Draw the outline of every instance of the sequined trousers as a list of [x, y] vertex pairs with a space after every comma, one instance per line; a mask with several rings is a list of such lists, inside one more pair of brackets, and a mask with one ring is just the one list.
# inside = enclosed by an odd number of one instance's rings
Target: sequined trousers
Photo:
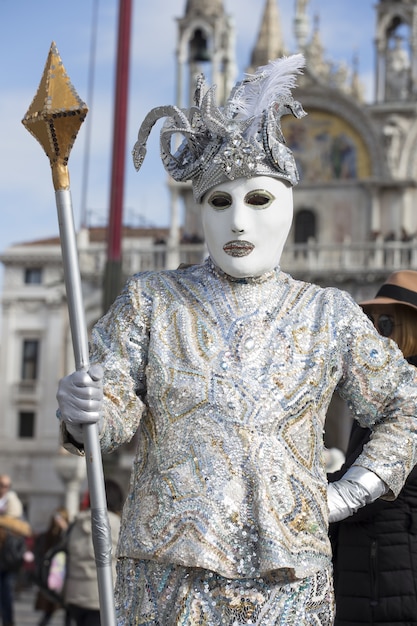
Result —
[[332, 626], [334, 619], [334, 606], [332, 574], [330, 570], [319, 571], [314, 575], [298, 581], [284, 582], [278, 573], [254, 579], [227, 579], [215, 573], [197, 568], [188, 568], [177, 565], [167, 565], [151, 561], [123, 558], [118, 561], [118, 573], [116, 585], [116, 604], [117, 626], [239, 626], [243, 625], [282, 626]]

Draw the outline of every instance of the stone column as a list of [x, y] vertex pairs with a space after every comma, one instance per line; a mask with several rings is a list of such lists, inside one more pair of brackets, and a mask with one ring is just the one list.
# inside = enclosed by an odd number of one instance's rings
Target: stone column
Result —
[[180, 228], [179, 205], [179, 193], [173, 184], [170, 187], [171, 212], [170, 221], [170, 230], [168, 239], [166, 269], [173, 269], [177, 268], [181, 261], [180, 258]]
[[68, 511], [70, 520], [72, 520], [79, 511], [80, 495], [81, 485], [84, 481], [86, 476], [86, 462], [84, 457], [72, 455], [62, 448], [55, 459], [55, 468], [58, 475], [65, 487], [65, 507]]

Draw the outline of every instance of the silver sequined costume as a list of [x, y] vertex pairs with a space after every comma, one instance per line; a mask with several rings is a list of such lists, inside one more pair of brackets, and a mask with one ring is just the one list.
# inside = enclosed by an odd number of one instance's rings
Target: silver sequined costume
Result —
[[[104, 365], [105, 412], [101, 446], [105, 453], [130, 440], [139, 427], [138, 450], [132, 471], [130, 491], [124, 509], [119, 546], [119, 557], [208, 570], [228, 579], [257, 579], [279, 570], [278, 578], [288, 581], [300, 580], [330, 568], [331, 557], [327, 531], [326, 471], [323, 455], [323, 429], [327, 409], [335, 387], [348, 399], [362, 426], [378, 422], [373, 439], [356, 463], [377, 473], [397, 495], [416, 460], [417, 423], [415, 419], [417, 399], [416, 369], [408, 366], [394, 343], [381, 338], [353, 300], [344, 292], [297, 281], [278, 269], [260, 278], [231, 279], [207, 261], [203, 265], [172, 271], [142, 273], [133, 277], [105, 317], [94, 327], [91, 361]], [[119, 586], [119, 594], [135, 592], [129, 587]], [[119, 624], [158, 622], [123, 621]], [[119, 597], [119, 607], [128, 605]]]

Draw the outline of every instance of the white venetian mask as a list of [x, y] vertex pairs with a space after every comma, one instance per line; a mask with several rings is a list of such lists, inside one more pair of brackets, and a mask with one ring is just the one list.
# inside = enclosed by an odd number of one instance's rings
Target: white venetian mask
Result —
[[258, 176], [247, 179], [242, 178], [222, 183], [210, 189], [205, 195], [202, 202], [202, 219], [206, 243], [211, 257], [215, 264], [227, 274], [236, 278], [257, 277], [277, 267], [291, 226], [293, 215], [293, 200], [292, 187], [282, 180], [266, 176]]

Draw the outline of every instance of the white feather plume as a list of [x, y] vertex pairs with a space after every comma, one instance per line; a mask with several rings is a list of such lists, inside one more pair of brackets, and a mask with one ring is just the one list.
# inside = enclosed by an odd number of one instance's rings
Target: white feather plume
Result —
[[258, 68], [255, 74], [249, 76], [236, 87], [229, 99], [228, 106], [238, 112], [239, 117], [257, 117], [275, 101], [279, 98], [284, 98], [292, 99], [291, 91], [296, 85], [297, 76], [301, 74], [305, 64], [305, 57], [300, 53], [288, 57], [284, 57], [271, 61], [266, 65]]

